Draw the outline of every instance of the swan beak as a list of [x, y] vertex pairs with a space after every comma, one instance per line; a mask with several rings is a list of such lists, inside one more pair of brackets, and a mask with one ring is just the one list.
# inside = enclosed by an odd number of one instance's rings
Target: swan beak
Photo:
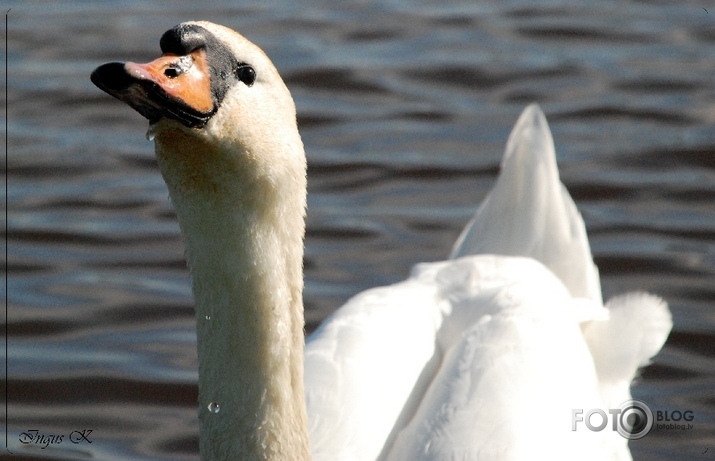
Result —
[[183, 56], [167, 54], [151, 62], [142, 64], [130, 62], [123, 63], [117, 62], [108, 63], [98, 67], [91, 75], [91, 80], [96, 86], [132, 107], [153, 124], [165, 116], [178, 121], [188, 127], [202, 128], [215, 112], [217, 107], [211, 89], [211, 80], [205, 51], [198, 50]]

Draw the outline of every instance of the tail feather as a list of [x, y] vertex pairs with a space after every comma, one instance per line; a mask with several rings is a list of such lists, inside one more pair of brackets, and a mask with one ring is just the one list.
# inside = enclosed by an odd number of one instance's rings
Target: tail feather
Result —
[[666, 302], [660, 298], [650, 294], [637, 292], [618, 296], [609, 300], [606, 305], [609, 312], [609, 320], [591, 322], [583, 326], [584, 336], [594, 359], [602, 395], [605, 403], [611, 408], [616, 408], [624, 401], [630, 399], [629, 387], [639, 368], [648, 364], [651, 358], [659, 352], [665, 342], [672, 327], [672, 318]]
[[510, 135], [501, 168], [501, 173], [492, 191], [479, 208], [456, 242], [450, 257], [454, 258], [472, 254], [495, 254], [532, 257], [550, 268], [568, 288], [573, 296], [588, 298], [600, 303], [601, 296], [598, 272], [593, 262], [583, 220], [570, 196], [560, 181], [557, 167], [553, 140], [544, 114], [537, 105], [530, 105], [522, 113]]

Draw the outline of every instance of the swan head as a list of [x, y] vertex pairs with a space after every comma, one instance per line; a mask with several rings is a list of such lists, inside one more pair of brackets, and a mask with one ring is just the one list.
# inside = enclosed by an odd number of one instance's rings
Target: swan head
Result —
[[[275, 211], [277, 215], [290, 208], [305, 210], [306, 159], [296, 120], [296, 109], [290, 93], [272, 62], [260, 48], [232, 29], [205, 21], [193, 21], [179, 24], [164, 33], [160, 40], [161, 56], [150, 63], [114, 62], [99, 66], [91, 75], [92, 82], [104, 91], [127, 104], [149, 120], [150, 126], [148, 136], [154, 139], [159, 166], [181, 221], [191, 219], [208, 221], [201, 208], [208, 203], [234, 207], [236, 203], [260, 213]], [[290, 195], [301, 201], [277, 202]], [[190, 210], [184, 211], [182, 205], [191, 197]], [[298, 227], [299, 215], [293, 224]]]
[[198, 21], [181, 23], [164, 33], [160, 40], [162, 56], [148, 63], [120, 62], [107, 63], [94, 70], [90, 79], [99, 88], [127, 104], [149, 120], [151, 131], [157, 134], [166, 130], [181, 130], [192, 135], [223, 141], [235, 134], [252, 137], [252, 134], [265, 138], [290, 128], [296, 131], [295, 107], [289, 92], [271, 61], [260, 48], [233, 30], [210, 22]]

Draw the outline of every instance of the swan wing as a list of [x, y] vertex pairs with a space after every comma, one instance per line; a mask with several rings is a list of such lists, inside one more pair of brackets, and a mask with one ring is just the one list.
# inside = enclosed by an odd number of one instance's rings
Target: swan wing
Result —
[[601, 408], [597, 373], [587, 344], [581, 332], [579, 320], [574, 314], [580, 301], [572, 297], [565, 285], [545, 266], [531, 258], [480, 255], [464, 257], [450, 262], [423, 265], [420, 276], [424, 282], [433, 281], [442, 297], [450, 303], [437, 337], [441, 360], [437, 372], [412, 417], [395, 438], [387, 459], [424, 461], [433, 460], [610, 459], [612, 434], [571, 430], [572, 409]]
[[306, 390], [311, 448], [315, 460], [418, 460], [469, 459], [522, 459], [529, 453], [548, 453], [551, 460], [572, 457], [587, 445], [595, 456], [604, 454], [609, 442], [597, 433], [571, 432], [571, 411], [575, 408], [602, 408], [597, 373], [587, 344], [580, 329], [583, 312], [599, 313], [603, 308], [572, 297], [563, 283], [545, 266], [531, 258], [474, 254], [454, 260], [416, 265], [409, 280], [390, 286], [369, 290], [351, 299], [309, 338], [306, 348]]
[[395, 285], [368, 290], [351, 299], [330, 317], [307, 340], [305, 354], [305, 380], [310, 442], [314, 460], [373, 460], [378, 459], [399, 420], [412, 402], [420, 399], [410, 395], [419, 393], [418, 380], [426, 386], [432, 379], [437, 364], [436, 335], [442, 321], [435, 287], [411, 279]]

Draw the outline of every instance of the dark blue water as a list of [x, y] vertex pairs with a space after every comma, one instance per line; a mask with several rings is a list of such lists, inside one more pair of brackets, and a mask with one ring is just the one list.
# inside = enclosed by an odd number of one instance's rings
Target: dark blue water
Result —
[[9, 2], [8, 225], [9, 444], [15, 459], [197, 460], [196, 363], [193, 308], [178, 227], [145, 133], [146, 120], [93, 87], [88, 78], [95, 66], [110, 60], [148, 61], [159, 55], [158, 39], [165, 30], [184, 20], [207, 19], [236, 28], [271, 55], [294, 95], [309, 160], [309, 205], [306, 250], [306, 318], [309, 331], [353, 293], [403, 279], [414, 263], [445, 258], [459, 232], [494, 181], [507, 136], [520, 111], [530, 102], [540, 103], [552, 125], [563, 179], [584, 215], [606, 297], [629, 290], [649, 290], [669, 300], [676, 326], [663, 351], [645, 371], [632, 392], [657, 410], [693, 412], [692, 429], [657, 429], [631, 445], [635, 460], [715, 459], [715, 53], [715, 5], [710, 2], [609, 1], [518, 1], [341, 3], [314, 0], [286, 5], [278, 1], [207, 5], [194, 2]]

